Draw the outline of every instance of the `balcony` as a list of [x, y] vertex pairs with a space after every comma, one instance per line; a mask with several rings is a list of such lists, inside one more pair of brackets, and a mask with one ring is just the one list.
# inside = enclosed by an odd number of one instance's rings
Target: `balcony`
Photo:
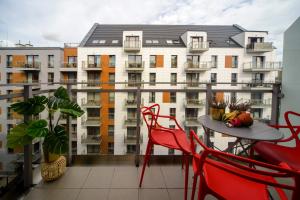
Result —
[[124, 40], [124, 45], [123, 47], [125, 52], [139, 52], [141, 48], [141, 41], [139, 40], [136, 41]]
[[77, 72], [77, 63], [63, 63], [62, 67], [60, 69], [61, 72]]
[[201, 125], [198, 119], [198, 117], [188, 116], [187, 116], [185, 120], [184, 125], [187, 127], [200, 127]]
[[281, 71], [282, 69], [282, 63], [280, 62], [267, 62], [260, 64], [255, 63], [251, 62], [248, 62], [243, 64], [243, 71], [246, 72], [264, 72], [277, 71]]
[[[124, 123], [125, 127], [136, 127], [137, 125], [137, 118], [135, 117], [129, 117], [125, 119]], [[142, 121], [139, 123], [142, 124]]]
[[273, 83], [269, 82], [257, 81], [251, 81], [253, 82], [249, 82], [242, 85], [242, 89], [260, 90], [268, 90], [272, 89]]
[[88, 108], [101, 108], [102, 104], [101, 106], [101, 100], [97, 99], [89, 99], [83, 98], [81, 104], [82, 102], [82, 106]]
[[144, 70], [144, 63], [145, 65], [144, 61], [142, 62], [131, 62], [125, 61], [125, 68], [127, 72], [143, 72]]
[[127, 82], [125, 86], [125, 87], [130, 88], [135, 88], [139, 87], [143, 88], [143, 81], [139, 80], [129, 80], [128, 82], [126, 81]]
[[185, 62], [185, 72], [193, 72], [198, 73], [204, 71], [210, 70], [212, 65], [212, 62], [201, 62], [197, 63], [189, 62]]
[[248, 54], [249, 53], [260, 53], [269, 52], [273, 51], [274, 48], [272, 42], [263, 42], [261, 43], [253, 43], [247, 44], [246, 49]]
[[191, 42], [189, 45], [189, 52], [192, 53], [201, 53], [209, 50], [209, 42]]
[[[129, 135], [125, 133], [124, 136], [124, 143], [127, 144], [136, 144], [137, 136], [135, 134], [131, 134]], [[140, 144], [144, 143], [143, 142], [143, 136], [141, 133], [140, 138]]]
[[199, 83], [199, 80], [188, 80], [190, 81], [186, 81], [186, 85], [183, 87], [188, 90], [191, 89], [189, 90], [198, 89], [204, 89], [206, 88], [206, 84], [204, 83]]
[[91, 80], [82, 82], [83, 84], [81, 85], [83, 89], [100, 89], [101, 87], [100, 80]]
[[270, 98], [268, 99], [250, 99], [251, 104], [252, 106], [250, 107], [255, 108], [259, 108], [270, 107], [272, 104], [272, 99]]
[[101, 118], [99, 117], [86, 117], [88, 118], [82, 117], [82, 125], [85, 126], [94, 126], [98, 127], [101, 126]]
[[85, 61], [82, 61], [82, 69], [86, 71], [102, 71], [102, 67], [101, 63], [89, 63]]
[[102, 140], [101, 139], [101, 135], [82, 135], [81, 138], [81, 143], [83, 144], [96, 145], [100, 145]]
[[36, 62], [30, 63], [20, 62], [19, 64], [18, 62], [18, 66], [19, 68], [17, 69], [24, 71], [40, 71], [41, 66], [41, 62]]
[[185, 107], [188, 108], [203, 108], [205, 105], [205, 100], [193, 99], [186, 99], [185, 103]]

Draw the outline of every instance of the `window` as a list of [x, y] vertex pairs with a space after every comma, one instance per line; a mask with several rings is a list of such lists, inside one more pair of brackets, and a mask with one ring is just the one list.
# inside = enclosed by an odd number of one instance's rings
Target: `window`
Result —
[[109, 114], [108, 112], [109, 116], [109, 119], [114, 119], [114, 108], [109, 108]]
[[136, 153], [136, 145], [127, 145], [127, 154], [132, 154]]
[[13, 73], [9, 72], [7, 74], [7, 82], [8, 84], [11, 83], [12, 79], [12, 74]]
[[171, 81], [170, 79], [171, 85], [177, 85], [177, 73], [171, 73]]
[[156, 81], [156, 73], [150, 73], [149, 76], [150, 82], [149, 80], [150, 84], [148, 84], [154, 86]]
[[115, 55], [109, 55], [109, 67], [115, 67]]
[[115, 73], [109, 73], [109, 82], [115, 82]]
[[217, 73], [211, 73], [211, 83], [216, 83], [217, 81]]
[[216, 55], [212, 55], [211, 58], [211, 63], [212, 61], [211, 65], [213, 65], [210, 67], [214, 68], [217, 68], [218, 62], [218, 57]]
[[114, 125], [108, 125], [108, 136], [113, 137], [114, 137]]
[[236, 86], [237, 84], [236, 85], [237, 81], [237, 73], [231, 73], [231, 86]]
[[95, 44], [99, 43], [99, 40], [93, 40], [92, 43]]
[[96, 153], [100, 153], [100, 145], [87, 145], [87, 153], [90, 154], [88, 153], [92, 154]]
[[265, 57], [263, 56], [253, 56], [252, 61], [252, 68], [264, 68], [264, 63]]
[[151, 68], [155, 68], [156, 66], [156, 56], [155, 55], [151, 55], [150, 58], [150, 66]]
[[108, 154], [114, 154], [114, 143], [112, 142], [108, 142]]
[[100, 116], [100, 109], [98, 108], [87, 108], [87, 118], [91, 118], [89, 119], [94, 118], [99, 118]]
[[54, 73], [48, 73], [48, 83], [53, 83], [54, 81]]
[[175, 117], [176, 117], [176, 108], [170, 108], [170, 116]]
[[172, 55], [171, 58], [171, 68], [177, 68], [177, 55]]
[[12, 55], [7, 55], [7, 59], [6, 63], [7, 67], [12, 67], [13, 57]]
[[149, 95], [149, 103], [155, 103], [155, 92], [150, 92]]
[[53, 68], [54, 66], [54, 55], [48, 55], [48, 66], [49, 68]]
[[259, 92], [253, 92], [255, 93], [251, 93], [251, 99], [256, 100], [262, 100], [263, 98], [263, 93]]
[[253, 83], [262, 84], [264, 81], [264, 74], [262, 73], [256, 73], [252, 74], [252, 81]]
[[173, 149], [168, 149], [168, 155], [174, 155], [175, 154], [175, 150]]
[[262, 109], [260, 108], [252, 108], [251, 111], [252, 114], [254, 119], [261, 119], [262, 117]]
[[125, 41], [125, 42], [124, 46], [128, 48], [138, 48], [140, 47], [140, 43], [139, 36], [126, 36]]
[[146, 40], [146, 42], [145, 40], [146, 44], [151, 44], [152, 42], [152, 40]]
[[176, 92], [170, 92], [170, 103], [176, 103]]
[[68, 56], [68, 63], [69, 67], [77, 67], [77, 56]]
[[91, 68], [99, 67], [101, 66], [100, 64], [101, 60], [101, 56], [99, 55], [88, 55], [88, 67]]
[[95, 92], [87, 92], [87, 101], [92, 102], [97, 102], [97, 104], [100, 100], [100, 94]]
[[231, 102], [233, 103], [237, 101], [237, 99], [236, 92], [231, 92]]
[[87, 127], [87, 135], [92, 136], [99, 136], [100, 134], [100, 128], [98, 127]]
[[105, 44], [106, 42], [106, 40], [101, 40], [100, 39], [99, 44]]
[[36, 68], [40, 66], [39, 60], [39, 56], [37, 55], [28, 55], [26, 56], [27, 60], [26, 67], [29, 68]]
[[154, 44], [158, 44], [160, 42], [157, 40], [152, 40], [153, 45]]
[[187, 64], [188, 66], [186, 67], [193, 68], [198, 68], [199, 66], [200, 60], [200, 56], [198, 55], [188, 55], [187, 58]]
[[142, 68], [142, 56], [140, 55], [128, 55], [128, 67], [131, 68]]
[[115, 101], [115, 93], [113, 92], [109, 92], [109, 103], [114, 103]]
[[119, 43], [119, 40], [112, 40], [112, 44], [116, 44]]
[[166, 40], [166, 43], [169, 44], [173, 44], [172, 40]]
[[232, 68], [237, 68], [238, 66], [238, 56], [232, 56]]

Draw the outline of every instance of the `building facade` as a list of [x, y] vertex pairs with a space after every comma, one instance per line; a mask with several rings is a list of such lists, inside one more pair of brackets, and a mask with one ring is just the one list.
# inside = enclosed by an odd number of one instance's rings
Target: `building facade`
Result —
[[[72, 139], [73, 153], [82, 154], [130, 154], [136, 152], [136, 122], [138, 114], [136, 109], [137, 101], [136, 92], [100, 92], [96, 89], [134, 89], [139, 87], [146, 89], [165, 89], [165, 92], [143, 92], [141, 100], [143, 105], [160, 104], [162, 114], [175, 116], [181, 126], [187, 130], [194, 129], [199, 135], [203, 135], [203, 131], [197, 118], [205, 113], [205, 93], [191, 91], [190, 89], [205, 89], [205, 83], [213, 83], [213, 89], [223, 89], [234, 88], [238, 89], [251, 88], [252, 93], [229, 93], [215, 92], [214, 97], [219, 100], [249, 100], [253, 103], [252, 110], [254, 117], [269, 119], [271, 114], [271, 94], [254, 92], [258, 89], [269, 89], [269, 85], [264, 83], [273, 83], [280, 79], [281, 63], [276, 61], [275, 50], [271, 42], [267, 42], [267, 31], [248, 31], [237, 25], [227, 26], [177, 25], [103, 25], [95, 24], [83, 39], [79, 46], [68, 44], [63, 48], [22, 47], [0, 49], [1, 84], [29, 81], [44, 82], [48, 76], [48, 82], [54, 81], [69, 82], [81, 82], [72, 89], [80, 89], [73, 96], [86, 112], [82, 117], [72, 121]], [[10, 102], [1, 105], [1, 118], [2, 146], [5, 150], [5, 136], [11, 125], [18, 122], [10, 122], [11, 115], [6, 114]], [[216, 147], [224, 148], [235, 139], [224, 135], [211, 133], [212, 141]], [[148, 137], [146, 124], [141, 122], [141, 154], [145, 152]], [[180, 153], [161, 147], [155, 147], [153, 154], [175, 154]], [[2, 89], [2, 94], [18, 91], [16, 86], [8, 86]], [[174, 127], [174, 122], [167, 120], [161, 123], [168, 127]], [[169, 89], [185, 89], [184, 92], [168, 92]], [[40, 84], [40, 89], [47, 89], [53, 86]], [[124, 82], [127, 84], [109, 84], [113, 82]], [[231, 84], [214, 84], [218, 82], [226, 82]], [[171, 82], [165, 85], [161, 82]]]

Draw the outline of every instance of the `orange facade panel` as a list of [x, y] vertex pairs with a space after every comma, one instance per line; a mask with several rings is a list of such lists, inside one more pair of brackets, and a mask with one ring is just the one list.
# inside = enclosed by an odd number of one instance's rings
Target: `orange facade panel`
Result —
[[163, 92], [163, 103], [170, 103], [170, 92]]
[[232, 56], [225, 56], [225, 68], [232, 68]]
[[77, 48], [64, 48], [64, 62], [68, 62], [68, 57], [71, 56], [77, 56]]
[[24, 55], [13, 55], [12, 64], [13, 67], [19, 67], [24, 64], [25, 64], [26, 58], [26, 56]]
[[162, 67], [164, 66], [164, 55], [156, 55], [156, 67], [159, 67], [157, 68]]
[[21, 72], [19, 73], [12, 73], [11, 76], [11, 83], [24, 83], [22, 82], [26, 81], [26, 74]]
[[215, 100], [218, 102], [223, 102], [224, 100], [224, 92], [216, 92]]

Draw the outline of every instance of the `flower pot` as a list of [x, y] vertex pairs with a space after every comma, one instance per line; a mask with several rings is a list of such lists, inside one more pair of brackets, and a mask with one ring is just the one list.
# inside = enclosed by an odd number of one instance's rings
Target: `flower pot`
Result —
[[63, 175], [66, 169], [66, 158], [63, 156], [59, 156], [59, 158], [52, 162], [48, 163], [45, 162], [41, 164], [41, 175], [44, 181], [52, 181], [58, 179], [59, 177]]
[[212, 118], [212, 119], [220, 121], [222, 120], [222, 116], [223, 116], [225, 112], [225, 108], [212, 108], [211, 106], [210, 110], [210, 114]]

